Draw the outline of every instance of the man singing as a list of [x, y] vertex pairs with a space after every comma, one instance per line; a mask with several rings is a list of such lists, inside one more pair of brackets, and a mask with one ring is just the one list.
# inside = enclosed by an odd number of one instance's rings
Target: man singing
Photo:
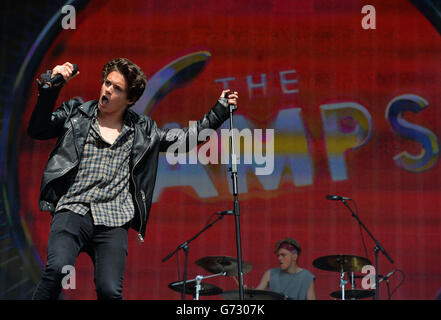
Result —
[[[47, 248], [47, 261], [45, 270], [34, 294], [33, 299], [57, 299], [61, 291], [62, 272], [63, 266], [73, 266], [79, 253], [84, 251], [91, 257], [94, 267], [97, 299], [122, 299], [122, 289], [127, 251], [127, 235], [129, 227], [138, 231], [138, 241], [143, 242], [156, 178], [159, 152], [165, 152], [171, 144], [187, 143], [189, 136], [207, 128], [216, 129], [229, 117], [228, 104], [237, 105], [238, 93], [224, 90], [215, 106], [194, 127], [181, 129], [160, 129], [152, 119], [145, 115], [139, 115], [129, 108], [141, 97], [146, 85], [146, 78], [142, 70], [128, 59], [119, 58], [106, 62], [102, 70], [102, 81], [99, 99], [82, 103], [75, 99], [69, 100], [53, 111], [61, 87], [80, 72], [73, 76], [74, 66], [68, 62], [57, 66], [42, 76], [43, 83], [37, 80], [39, 93], [37, 102], [28, 126], [28, 135], [36, 140], [58, 138], [43, 174], [39, 202], [40, 211], [50, 211], [53, 216]], [[43, 84], [59, 73], [65, 81], [62, 85], [47, 86]]]

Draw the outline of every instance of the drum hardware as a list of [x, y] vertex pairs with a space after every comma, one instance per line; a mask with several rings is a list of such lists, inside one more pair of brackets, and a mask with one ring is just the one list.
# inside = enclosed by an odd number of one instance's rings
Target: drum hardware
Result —
[[[357, 290], [354, 294], [349, 291], [355, 290], [355, 280], [354, 272], [361, 272], [365, 265], [371, 265], [371, 262], [366, 258], [353, 255], [344, 255], [340, 254], [338, 255], [332, 255], [320, 257], [314, 260], [313, 265], [317, 268], [327, 271], [339, 272], [340, 274], [339, 286], [341, 287], [341, 291], [338, 291], [338, 297], [343, 300], [345, 300], [345, 293], [349, 293], [350, 300], [357, 296], [363, 296], [359, 291], [363, 292], [368, 290]], [[348, 282], [344, 277], [346, 272], [351, 274], [350, 278], [351, 284], [351, 290], [345, 290], [345, 287]], [[330, 295], [335, 296], [335, 291]]]
[[[220, 273], [224, 272], [228, 276], [234, 277], [238, 275], [238, 260], [235, 258], [227, 256], [208, 256], [200, 259], [195, 262], [198, 266], [211, 273]], [[252, 270], [252, 264], [242, 261], [242, 268], [243, 274], [246, 274]]]
[[363, 267], [366, 265], [371, 265], [371, 262], [367, 259], [363, 257], [352, 255], [344, 255], [340, 254], [338, 255], [333, 255], [325, 256], [318, 258], [313, 261], [313, 265], [318, 268], [324, 270], [328, 271], [343, 272], [361, 272]]
[[[197, 275], [194, 279], [181, 281], [177, 282], [173, 282], [168, 285], [170, 289], [180, 292], [183, 294], [192, 294], [195, 300], [199, 300], [199, 295], [217, 295], [223, 292], [223, 290], [211, 284], [202, 282], [202, 280], [219, 276], [228, 276], [234, 278], [238, 275], [238, 262], [235, 258], [227, 256], [207, 256], [196, 261], [195, 264], [212, 274], [207, 276]], [[242, 266], [243, 274], [249, 273], [252, 269], [252, 264], [242, 261]], [[239, 285], [236, 279], [235, 279], [237, 284]]]
[[180, 250], [184, 250], [185, 256], [184, 268], [182, 293], [181, 298], [182, 296], [182, 300], [185, 300], [185, 296], [187, 279], [187, 268], [188, 262], [189, 248], [189, 244], [198, 237], [198, 236], [211, 227], [217, 222], [224, 218], [224, 214], [219, 214], [217, 218], [212, 222], [208, 224], [200, 231], [195, 235], [186, 241], [182, 243], [172, 252], [162, 259], [162, 263], [168, 260], [169, 259]]
[[[244, 300], [288, 300], [289, 298], [285, 295], [270, 291], [264, 290], [245, 289], [247, 290], [244, 290]], [[240, 299], [239, 294], [239, 290], [232, 290], [221, 293], [221, 296], [227, 300], [238, 300]]]
[[347, 290], [343, 292], [339, 290], [332, 292], [330, 295], [335, 298], [344, 300], [344, 298], [355, 300], [358, 299], [364, 299], [366, 298], [373, 297], [375, 293], [374, 292], [373, 290], [367, 290], [356, 289], [352, 290]]
[[[225, 272], [221, 273], [207, 276], [197, 275], [196, 278], [186, 281], [185, 286], [185, 293], [193, 295], [194, 300], [199, 300], [199, 295], [217, 295], [223, 292], [222, 289], [212, 284], [202, 282], [202, 280], [218, 276], [224, 276], [227, 274]], [[178, 282], [173, 282], [168, 285], [169, 288], [175, 291], [183, 293], [184, 281], [180, 281]]]
[[340, 283], [342, 298], [342, 300], [345, 300], [345, 286], [347, 283], [346, 279], [345, 281], [344, 278], [344, 274], [345, 274], [342, 270], [340, 277]]

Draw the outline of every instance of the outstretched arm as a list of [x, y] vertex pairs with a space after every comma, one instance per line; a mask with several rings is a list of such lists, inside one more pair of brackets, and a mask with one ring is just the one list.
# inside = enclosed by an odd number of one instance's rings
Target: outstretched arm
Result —
[[[186, 127], [181, 129], [159, 129], [160, 143], [160, 152], [164, 152], [168, 150], [169, 147], [173, 145], [173, 150], [180, 150], [181, 145], [185, 144], [185, 152], [189, 152], [189, 143], [190, 137], [199, 143], [205, 142], [197, 140], [199, 132], [205, 129], [211, 129], [215, 130], [219, 128], [225, 120], [229, 119], [229, 104], [237, 106], [237, 101], [239, 97], [238, 92], [232, 92], [229, 90], [223, 90], [219, 99], [215, 105], [201, 120], [197, 121], [195, 126]], [[226, 93], [229, 98], [224, 98]]]

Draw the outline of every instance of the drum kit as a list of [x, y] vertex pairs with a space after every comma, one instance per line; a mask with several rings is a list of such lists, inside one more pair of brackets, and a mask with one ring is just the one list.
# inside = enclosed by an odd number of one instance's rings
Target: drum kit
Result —
[[[199, 300], [200, 295], [201, 296], [221, 295], [225, 300], [239, 300], [239, 290], [224, 291], [220, 288], [214, 285], [201, 281], [210, 278], [220, 276], [227, 276], [231, 277], [238, 283], [236, 278], [238, 275], [237, 259], [227, 256], [207, 256], [196, 261], [195, 263], [206, 271], [212, 274], [207, 276], [198, 275], [193, 279], [186, 281], [186, 294], [194, 296], [194, 300]], [[244, 300], [282, 300], [287, 298], [284, 295], [265, 290], [256, 290], [246, 289], [244, 292]], [[169, 288], [177, 292], [182, 292], [183, 288], [183, 281], [178, 282], [173, 282], [168, 285]], [[244, 275], [252, 270], [252, 265], [246, 262], [242, 262], [242, 268]]]
[[[234, 290], [224, 291], [220, 288], [203, 280], [219, 276], [226, 276], [231, 277], [238, 283], [236, 278], [238, 274], [237, 259], [227, 256], [207, 256], [196, 261], [195, 264], [211, 274], [206, 276], [198, 275], [193, 279], [186, 281], [185, 289], [185, 293], [193, 296], [194, 300], [199, 300], [200, 296], [209, 296], [220, 295], [227, 300], [239, 300], [239, 290]], [[334, 298], [343, 300], [348, 299], [363, 299], [371, 297], [375, 294], [373, 290], [356, 289], [355, 278], [361, 277], [353, 274], [362, 271], [363, 266], [372, 264], [369, 260], [362, 257], [351, 255], [331, 255], [318, 258], [313, 261], [314, 266], [322, 270], [341, 273], [339, 283], [341, 289], [331, 293], [330, 296]], [[289, 300], [288, 297], [282, 294], [266, 290], [244, 289], [244, 300]], [[170, 289], [180, 293], [183, 291], [184, 281], [171, 282], [168, 286]], [[243, 269], [243, 274], [246, 274], [252, 270], [252, 265], [246, 262], [242, 262]], [[348, 282], [345, 278], [345, 273], [350, 274], [351, 289], [348, 290], [344, 288]]]
[[[365, 265], [371, 265], [371, 262], [367, 259], [362, 257], [351, 255], [331, 255], [329, 256], [325, 256], [318, 258], [313, 261], [313, 265], [317, 268], [327, 271], [336, 272], [340, 273], [340, 279], [339, 283], [341, 290], [334, 291], [330, 294], [333, 298], [342, 300], [349, 299], [353, 300], [373, 297], [376, 293], [372, 290], [366, 290], [356, 289], [355, 278], [360, 277], [353, 274], [361, 271]], [[345, 286], [348, 282], [345, 278], [345, 273], [350, 273], [351, 289], [346, 291]]]

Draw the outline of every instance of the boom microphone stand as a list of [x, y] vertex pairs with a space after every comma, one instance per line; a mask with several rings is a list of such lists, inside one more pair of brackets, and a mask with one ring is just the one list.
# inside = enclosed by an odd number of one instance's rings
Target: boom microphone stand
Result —
[[[234, 105], [229, 103], [230, 123], [230, 150], [231, 168], [230, 168], [233, 187], [234, 204], [234, 208], [233, 210], [235, 218], [236, 243], [237, 249], [238, 271], [239, 293], [240, 300], [244, 300], [243, 276], [242, 269], [242, 258], [240, 232], [240, 210], [238, 196], [237, 168], [237, 156], [235, 152], [234, 126], [233, 123], [233, 112], [238, 108]], [[228, 99], [228, 93], [225, 93], [224, 97]]]
[[375, 285], [376, 283], [375, 290], [375, 299], [378, 300], [379, 298], [379, 274], [378, 265], [379, 267], [378, 258], [378, 251], [380, 251], [386, 256], [389, 261], [393, 264], [394, 262], [392, 259], [382, 246], [376, 239], [363, 223], [361, 221], [358, 215], [353, 211], [351, 207], [347, 204], [346, 199], [342, 198], [341, 200], [344, 205], [349, 209], [352, 214], [352, 215], [369, 235], [375, 243], [377, 245], [374, 247], [375, 259]]
[[179, 245], [176, 249], [164, 258], [163, 257], [162, 262], [166, 261], [170, 258], [176, 253], [180, 250], [183, 249], [185, 253], [184, 273], [183, 278], [182, 285], [183, 283], [182, 296], [182, 300], [185, 300], [186, 287], [187, 281], [187, 270], [188, 260], [189, 244], [201, 234], [206, 230], [211, 227], [217, 222], [220, 220], [227, 214], [232, 211], [225, 211], [223, 212], [218, 212], [216, 213], [220, 216], [219, 217], [209, 224], [205, 226], [202, 230], [195, 235], [193, 237]]

